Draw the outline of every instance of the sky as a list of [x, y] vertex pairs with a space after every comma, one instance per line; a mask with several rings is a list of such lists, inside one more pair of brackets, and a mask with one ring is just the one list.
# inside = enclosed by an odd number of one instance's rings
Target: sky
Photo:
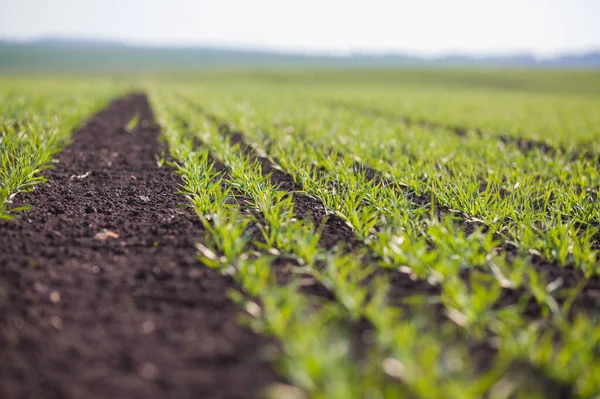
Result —
[[24, 40], [47, 36], [92, 39], [106, 39], [146, 45], [206, 45], [273, 50], [285, 52], [346, 54], [354, 52], [384, 53], [389, 52], [406, 52], [423, 56], [457, 53], [483, 55], [528, 52], [541, 56], [550, 56], [566, 52], [581, 52], [600, 48], [600, 0], [347, 0], [210, 0], [0, 0], [0, 38]]

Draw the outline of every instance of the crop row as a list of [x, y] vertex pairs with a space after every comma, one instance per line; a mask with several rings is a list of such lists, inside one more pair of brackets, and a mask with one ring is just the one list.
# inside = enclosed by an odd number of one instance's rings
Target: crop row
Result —
[[109, 98], [117, 96], [120, 91], [112, 85], [94, 85], [91, 95], [87, 84], [71, 84], [63, 89], [57, 84], [22, 83], [22, 87], [10, 85], [11, 90], [1, 94], [0, 102], [2, 106], [0, 116], [0, 219], [10, 219], [9, 211], [13, 213], [28, 209], [27, 206], [17, 207], [11, 205], [16, 195], [21, 192], [32, 190], [35, 185], [46, 181], [41, 174], [43, 169], [51, 167], [55, 154], [63, 149], [73, 131], [90, 115], [96, 110], [105, 105]]

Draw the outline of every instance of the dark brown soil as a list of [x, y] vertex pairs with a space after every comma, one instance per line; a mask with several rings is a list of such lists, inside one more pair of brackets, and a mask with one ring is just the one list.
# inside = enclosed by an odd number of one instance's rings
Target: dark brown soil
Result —
[[[17, 205], [31, 204], [35, 210], [20, 214], [17, 220], [0, 223], [0, 392], [0, 398], [248, 398], [261, 388], [278, 380], [262, 356], [271, 343], [235, 323], [239, 308], [227, 296], [227, 291], [235, 287], [231, 280], [199, 264], [196, 259], [194, 245], [201, 236], [202, 227], [193, 211], [178, 204], [184, 200], [175, 196], [180, 180], [167, 167], [159, 168], [155, 159], [163, 151], [147, 100], [144, 95], [133, 95], [115, 101], [88, 121], [74, 136], [74, 141], [60, 156], [55, 169], [45, 172], [48, 183], [37, 187], [34, 193], [19, 196]], [[123, 128], [137, 112], [140, 116], [139, 125], [130, 133]]]

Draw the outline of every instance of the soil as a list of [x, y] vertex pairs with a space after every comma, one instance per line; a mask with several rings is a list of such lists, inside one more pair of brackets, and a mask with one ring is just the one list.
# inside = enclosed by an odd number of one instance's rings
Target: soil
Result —
[[[34, 210], [19, 214], [16, 220], [0, 223], [0, 384], [0, 398], [248, 398], [265, 386], [280, 381], [265, 359], [274, 344], [237, 324], [238, 306], [228, 298], [227, 291], [236, 288], [231, 280], [199, 264], [193, 246], [202, 235], [202, 226], [192, 210], [179, 204], [184, 200], [174, 195], [180, 184], [179, 177], [166, 167], [159, 168], [155, 159], [165, 150], [158, 140], [159, 132], [145, 95], [137, 94], [118, 99], [92, 117], [74, 134], [73, 141], [59, 157], [56, 167], [43, 173], [48, 181], [33, 192], [19, 195], [16, 205], [34, 205]], [[138, 127], [128, 132], [124, 127], [137, 112], [140, 117]]]

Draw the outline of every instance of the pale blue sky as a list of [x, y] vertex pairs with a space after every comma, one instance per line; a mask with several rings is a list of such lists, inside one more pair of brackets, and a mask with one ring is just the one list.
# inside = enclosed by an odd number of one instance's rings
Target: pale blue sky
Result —
[[294, 52], [345, 53], [353, 51], [381, 52], [404, 51], [428, 55], [453, 52], [481, 54], [529, 51], [539, 55], [550, 55], [566, 51], [580, 51], [600, 48], [600, 0], [357, 0], [305, 0], [301, 1], [271, 0], [173, 0], [169, 1], [149, 0], [0, 0], [0, 37], [28, 39], [46, 35], [114, 39], [133, 43], [159, 45], [220, 45], [281, 50]]

